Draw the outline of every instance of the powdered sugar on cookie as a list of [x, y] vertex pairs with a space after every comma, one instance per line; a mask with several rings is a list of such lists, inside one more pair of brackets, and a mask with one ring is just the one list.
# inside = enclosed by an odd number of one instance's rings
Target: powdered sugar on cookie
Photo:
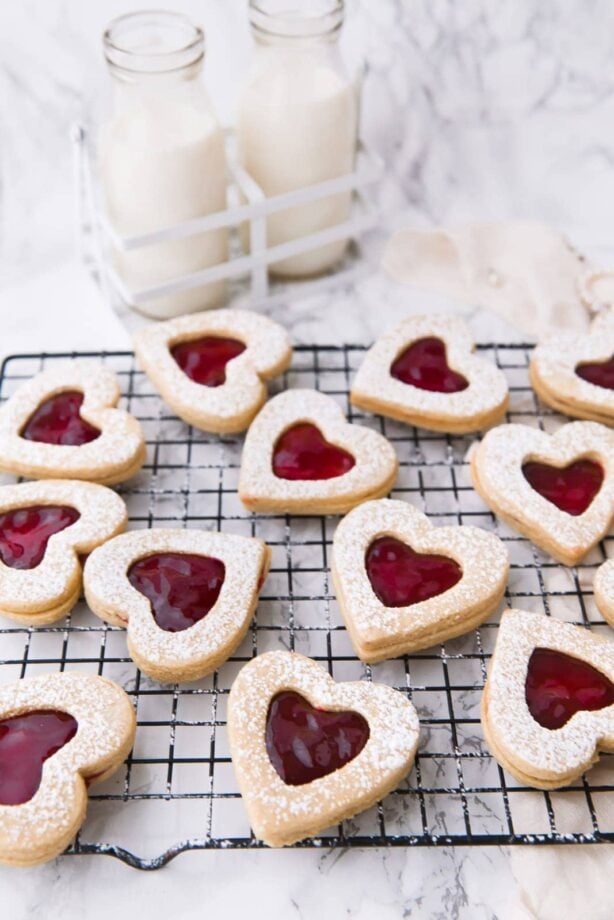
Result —
[[79, 554], [86, 554], [124, 529], [127, 521], [126, 507], [122, 499], [112, 490], [98, 484], [65, 480], [44, 480], [0, 487], [0, 515], [16, 509], [26, 509], [33, 506], [60, 505], [75, 509], [81, 515], [74, 523], [49, 538], [42, 560], [35, 567], [27, 569], [14, 568], [0, 561], [0, 614], [24, 623], [38, 625], [54, 622], [66, 613], [77, 601], [81, 587], [81, 566]]
[[[381, 500], [364, 503], [349, 513], [340, 523], [334, 535], [332, 557], [332, 570], [337, 596], [349, 631], [358, 653], [364, 660], [375, 661], [424, 648], [470, 630], [492, 613], [503, 595], [509, 569], [506, 548], [495, 535], [474, 527], [434, 527], [425, 515], [411, 505], [401, 501]], [[453, 559], [462, 569], [461, 580], [443, 593], [408, 606], [387, 608], [374, 592], [365, 567], [366, 554], [371, 544], [382, 535], [392, 536], [421, 554], [438, 554]]]
[[614, 559], [610, 559], [600, 566], [596, 574], [594, 584], [594, 593], [596, 602], [599, 610], [606, 621], [612, 626], [614, 626]]
[[[145, 459], [145, 444], [141, 426], [128, 412], [115, 408], [120, 392], [116, 375], [104, 365], [74, 361], [52, 366], [22, 385], [0, 409], [0, 470], [32, 478], [57, 478], [82, 479], [107, 484], [113, 484], [129, 478], [139, 470]], [[100, 435], [93, 440], [76, 446], [46, 443], [21, 437], [21, 433], [34, 412], [47, 400], [60, 393], [74, 390], [82, 392], [84, 397], [79, 413], [83, 420], [100, 430]]]
[[582, 364], [597, 364], [610, 360], [614, 355], [614, 310], [608, 310], [594, 320], [588, 335], [558, 335], [538, 345], [532, 353], [530, 365], [531, 382], [541, 399], [553, 408], [573, 416], [614, 424], [614, 390], [596, 384], [585, 379], [576, 372]]
[[[590, 422], [574, 422], [563, 426], [553, 435], [525, 425], [511, 424], [498, 427], [488, 432], [472, 455], [471, 469], [474, 486], [486, 503], [508, 523], [558, 560], [568, 565], [575, 564], [607, 533], [614, 513], [614, 433], [604, 426]], [[529, 460], [562, 467], [582, 458], [591, 458], [602, 467], [604, 474], [603, 483], [587, 509], [581, 514], [573, 515], [561, 510], [533, 489], [523, 474], [522, 465]]]
[[553, 788], [570, 783], [595, 761], [598, 750], [614, 750], [614, 704], [598, 711], [578, 711], [561, 727], [555, 730], [545, 728], [532, 717], [526, 699], [526, 681], [529, 659], [536, 647], [558, 651], [586, 662], [614, 682], [614, 642], [581, 628], [538, 614], [511, 609], [503, 615], [483, 697], [482, 719], [487, 739], [496, 758], [522, 781], [539, 787]]
[[[257, 511], [302, 514], [343, 513], [367, 498], [379, 497], [389, 491], [396, 477], [398, 461], [392, 445], [380, 433], [347, 422], [341, 409], [332, 398], [314, 390], [297, 389], [283, 392], [270, 400], [257, 416], [246, 435], [241, 462], [239, 495], [246, 507]], [[272, 460], [275, 445], [282, 434], [291, 427], [305, 421], [316, 426], [327, 441], [351, 454], [356, 462], [348, 472], [330, 479], [310, 480], [286, 480], [274, 475]]]
[[[283, 372], [291, 362], [292, 351], [287, 333], [280, 325], [259, 314], [244, 310], [222, 309], [183, 316], [147, 327], [135, 337], [134, 345], [136, 354], [145, 370], [162, 397], [182, 419], [203, 430], [222, 433], [243, 431], [266, 400], [266, 381]], [[202, 385], [189, 378], [180, 368], [171, 353], [172, 346], [206, 336], [230, 337], [245, 343], [246, 349], [227, 364], [224, 384], [212, 387]]]
[[[361, 682], [336, 684], [318, 664], [299, 654], [287, 652], [270, 652], [256, 658], [242, 669], [231, 689], [228, 708], [228, 720], [232, 760], [242, 794], [255, 834], [270, 845], [284, 845], [314, 834], [341, 820], [367, 808], [397, 785], [411, 768], [419, 740], [419, 723], [414, 707], [401, 693], [383, 685]], [[363, 716], [369, 725], [369, 739], [359, 754], [340, 769], [300, 786], [285, 785], [271, 763], [265, 745], [265, 730], [269, 704], [275, 694], [286, 689], [295, 690], [317, 708], [332, 710], [351, 710]]]
[[[474, 344], [468, 329], [462, 320], [455, 317], [434, 315], [409, 317], [378, 339], [366, 355], [357, 373], [351, 388], [351, 401], [356, 406], [425, 428], [456, 433], [476, 431], [495, 423], [503, 417], [508, 401], [508, 389], [505, 375], [492, 363], [473, 354]], [[468, 384], [465, 389], [451, 393], [426, 390], [401, 381], [391, 375], [391, 366], [401, 353], [414, 342], [431, 337], [437, 338], [444, 343], [448, 365], [465, 378]]]
[[67, 744], [44, 762], [40, 786], [32, 799], [19, 805], [0, 806], [0, 861], [17, 865], [29, 865], [45, 861], [59, 854], [71, 840], [84, 818], [87, 796], [86, 784], [75, 775], [100, 779], [114, 771], [126, 757], [133, 743], [136, 722], [133, 708], [127, 696], [117, 685], [103, 678], [71, 672], [24, 679], [0, 688], [0, 720], [40, 709], [58, 710], [69, 713], [78, 723], [77, 733]]
[[[153, 529], [126, 533], [108, 542], [89, 556], [84, 571], [84, 585], [86, 600], [92, 611], [105, 620], [114, 624], [127, 626], [128, 649], [133, 659], [144, 672], [162, 681], [175, 682], [199, 679], [217, 668], [238, 646], [246, 632], [254, 612], [261, 583], [268, 570], [269, 550], [261, 540], [229, 534], [191, 530]], [[202, 555], [220, 560], [225, 566], [224, 580], [217, 600], [209, 613], [189, 628], [178, 632], [171, 632], [160, 628], [152, 614], [150, 601], [130, 584], [127, 574], [132, 564], [153, 554], [166, 552]]]

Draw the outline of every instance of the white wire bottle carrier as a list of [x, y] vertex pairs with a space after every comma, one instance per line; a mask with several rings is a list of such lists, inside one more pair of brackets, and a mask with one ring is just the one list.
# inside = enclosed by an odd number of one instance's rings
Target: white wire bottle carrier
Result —
[[[383, 161], [361, 142], [358, 147], [355, 170], [351, 173], [283, 194], [267, 198], [261, 188], [239, 164], [234, 153], [233, 131], [226, 131], [227, 162], [229, 170], [228, 207], [222, 211], [143, 234], [126, 237], [117, 232], [105, 210], [102, 192], [97, 179], [91, 142], [86, 127], [77, 123], [72, 130], [74, 148], [80, 254], [104, 288], [127, 305], [138, 308], [143, 303], [226, 279], [246, 278], [249, 282], [252, 303], [265, 300], [271, 294], [268, 268], [272, 263], [302, 254], [343, 239], [356, 240], [377, 223], [376, 209], [364, 194], [367, 187], [374, 184], [383, 174]], [[115, 269], [110, 255], [113, 250], [132, 251], [222, 228], [235, 228], [244, 223], [249, 225], [250, 252], [233, 252], [239, 247], [233, 246], [228, 260], [199, 271], [176, 277], [151, 287], [131, 289]], [[353, 207], [348, 219], [324, 229], [285, 243], [269, 246], [267, 240], [267, 216], [297, 206], [322, 200], [344, 192], [353, 193]], [[348, 273], [348, 268], [327, 274], [326, 286], [344, 280]]]

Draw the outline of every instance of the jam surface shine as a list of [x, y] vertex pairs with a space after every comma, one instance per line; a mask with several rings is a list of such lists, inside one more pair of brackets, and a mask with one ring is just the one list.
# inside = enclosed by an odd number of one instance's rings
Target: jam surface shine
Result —
[[525, 689], [526, 701], [531, 715], [542, 727], [552, 730], [558, 729], [565, 725], [576, 712], [587, 710], [592, 711], [599, 710], [614, 703], [614, 686], [607, 677], [592, 666], [585, 662], [556, 650], [544, 648], [536, 648], [531, 655], [527, 670]]
[[588, 459], [581, 459], [561, 468], [534, 461], [523, 463], [522, 471], [525, 478], [537, 492], [561, 510], [574, 516], [580, 515], [588, 508], [601, 487], [604, 477], [604, 472], [600, 464]]
[[410, 344], [393, 362], [390, 369], [391, 375], [402, 382], [427, 391], [447, 393], [453, 393], [465, 390], [468, 386], [468, 382], [464, 376], [451, 369], [448, 364], [445, 344], [441, 339], [434, 337], [426, 337]]
[[272, 460], [273, 473], [278, 477], [287, 480], [325, 480], [339, 477], [354, 467], [355, 459], [349, 452], [328, 442], [317, 427], [310, 423], [302, 422], [286, 430], [279, 438], [274, 448]]
[[607, 361], [599, 363], [597, 362], [587, 362], [579, 364], [575, 369], [576, 375], [590, 383], [609, 390], [614, 390], [614, 354]]
[[155, 621], [161, 629], [171, 632], [179, 632], [189, 628], [205, 617], [216, 603], [225, 578], [225, 567], [223, 561], [202, 555], [166, 552], [152, 554], [133, 563], [128, 572], [129, 583], [149, 600]]
[[367, 575], [377, 597], [386, 607], [399, 607], [414, 604], [443, 593], [455, 585], [462, 577], [462, 569], [456, 561], [442, 555], [417, 553], [411, 547], [392, 536], [384, 536], [376, 539], [368, 548], [365, 560]]
[[38, 710], [0, 720], [0, 805], [20, 805], [32, 799], [41, 784], [43, 763], [73, 738], [77, 731], [78, 723], [72, 716], [64, 712], [52, 710]]
[[294, 786], [303, 785], [337, 770], [355, 758], [367, 743], [369, 736], [368, 722], [358, 713], [351, 711], [340, 712], [328, 711], [313, 707], [306, 699], [296, 692], [287, 690], [277, 694], [270, 703], [266, 724], [266, 747], [271, 763], [284, 783]]
[[43, 559], [50, 537], [72, 525], [81, 517], [75, 508], [69, 506], [37, 505], [13, 509], [0, 514], [0, 560], [8, 567], [25, 570], [35, 568]]
[[84, 397], [80, 391], [63, 391], [52, 396], [40, 404], [28, 420], [21, 432], [21, 437], [27, 440], [56, 445], [77, 446], [96, 440], [101, 434], [100, 430], [83, 419], [79, 413]]
[[193, 381], [206, 387], [218, 387], [226, 382], [226, 365], [232, 360], [245, 351], [246, 345], [239, 340], [227, 337], [209, 336], [199, 338], [179, 343], [171, 348], [171, 354], [182, 371]]

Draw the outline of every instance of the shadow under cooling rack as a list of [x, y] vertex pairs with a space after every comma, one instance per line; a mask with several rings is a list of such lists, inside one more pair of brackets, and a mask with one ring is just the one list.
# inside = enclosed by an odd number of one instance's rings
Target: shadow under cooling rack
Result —
[[[258, 653], [279, 648], [295, 649], [322, 663], [336, 680], [377, 680], [391, 685], [413, 700], [421, 720], [421, 745], [413, 770], [401, 786], [376, 807], [298, 846], [315, 847], [586, 843], [614, 841], [614, 812], [607, 802], [614, 789], [614, 759], [605, 753], [586, 777], [557, 792], [540, 792], [521, 786], [495, 763], [484, 744], [479, 718], [480, 695], [496, 635], [499, 613], [478, 629], [428, 651], [368, 667], [353, 654], [332, 590], [328, 562], [336, 518], [252, 515], [243, 508], [236, 491], [242, 438], [210, 436], [183, 424], [165, 407], [129, 353], [59, 354], [8, 357], [0, 374], [0, 395], [4, 400], [25, 379], [61, 359], [101, 360], [119, 374], [124, 406], [141, 420], [148, 440], [148, 462], [139, 475], [118, 490], [127, 502], [131, 529], [164, 526], [211, 529], [261, 537], [272, 547], [272, 564], [250, 633], [234, 656], [213, 675], [194, 684], [163, 686], [141, 675], [127, 655], [124, 632], [98, 620], [82, 602], [57, 626], [29, 629], [4, 621], [0, 630], [0, 682], [51, 671], [76, 669], [109, 677], [125, 688], [137, 707], [138, 729], [134, 750], [118, 774], [91, 790], [88, 817], [69, 854], [108, 854], [140, 869], [158, 868], [186, 849], [260, 848], [251, 833], [233, 775], [226, 734], [226, 704], [230, 686], [240, 667]], [[511, 571], [505, 605], [538, 611], [606, 633], [608, 628], [596, 611], [592, 593], [593, 571], [612, 551], [612, 538], [607, 539], [577, 568], [564, 568], [497, 521], [471, 487], [466, 455], [474, 439], [430, 433], [353, 410], [348, 399], [349, 382], [365, 351], [360, 346], [301, 346], [279, 387], [314, 387], [336, 398], [350, 419], [384, 432], [398, 451], [401, 471], [391, 496], [413, 502], [436, 523], [472, 524], [497, 532], [510, 551]], [[527, 380], [528, 345], [483, 345], [479, 352], [503, 368], [512, 391], [508, 420], [555, 430], [563, 419], [540, 405]]]

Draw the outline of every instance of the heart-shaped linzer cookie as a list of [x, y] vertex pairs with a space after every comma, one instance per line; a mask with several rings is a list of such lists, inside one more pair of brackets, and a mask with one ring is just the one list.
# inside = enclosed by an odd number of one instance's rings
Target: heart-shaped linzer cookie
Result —
[[593, 322], [587, 335], [558, 335], [540, 344], [534, 349], [530, 363], [530, 377], [532, 385], [543, 402], [562, 413], [579, 418], [594, 420], [610, 425], [614, 425], [614, 310], [610, 309], [599, 315]]
[[365, 357], [351, 387], [351, 402], [360, 408], [388, 416], [402, 422], [434, 430], [456, 433], [476, 431], [494, 425], [504, 415], [508, 402], [508, 388], [504, 374], [492, 363], [473, 354], [474, 344], [466, 325], [456, 317], [434, 315], [409, 317], [376, 341]]
[[51, 367], [23, 384], [0, 409], [0, 470], [22, 476], [38, 479], [81, 479], [109, 485], [123, 481], [134, 475], [143, 464], [146, 456], [144, 437], [140, 424], [128, 412], [115, 408], [121, 392], [115, 374], [103, 365], [72, 362]]
[[606, 621], [612, 626], [614, 626], [614, 559], [610, 559], [599, 567], [595, 576], [594, 585], [594, 594], [596, 603], [599, 610]]
[[57, 621], [75, 605], [81, 592], [82, 574], [80, 556], [88, 553], [125, 529], [127, 519], [125, 503], [113, 490], [97, 484], [64, 480], [43, 480], [0, 487], [0, 614], [27, 625], [45, 625]]
[[393, 448], [383, 436], [369, 429], [348, 423], [338, 404], [330, 397], [316, 391], [299, 389], [285, 391], [268, 402], [253, 422], [246, 436], [241, 462], [239, 493], [241, 500], [250, 510], [274, 513], [311, 514], [343, 513], [366, 499], [383, 495], [392, 487], [397, 472], [398, 462]]
[[496, 608], [504, 593], [509, 568], [505, 545], [493, 534], [471, 526], [434, 527], [425, 515], [404, 501], [381, 500], [364, 503], [349, 513], [340, 523], [334, 535], [331, 568], [338, 601], [355, 649], [363, 661], [374, 662], [426, 648], [469, 631], [487, 618]]
[[108, 542], [89, 556], [84, 571], [84, 588], [86, 600], [93, 612], [109, 623], [126, 627], [129, 653], [138, 666], [148, 675], [163, 682], [185, 682], [199, 679], [217, 669], [232, 653], [243, 639], [253, 616], [260, 588], [267, 574], [270, 554], [267, 545], [260, 540], [229, 534], [191, 530], [153, 529], [126, 533]]
[[367, 682], [336, 683], [318, 664], [300, 654], [280, 651], [258, 656], [243, 668], [232, 685], [228, 705], [228, 726], [231, 755], [236, 777], [255, 835], [271, 846], [283, 846], [313, 835], [371, 806], [394, 788], [409, 771], [413, 763], [419, 739], [419, 725], [415, 709], [404, 695], [390, 687]]
[[70, 842], [85, 818], [88, 785], [105, 779], [115, 772], [130, 751], [135, 735], [136, 721], [133, 706], [122, 689], [109, 680], [91, 675], [68, 672], [28, 678], [0, 687], [0, 862], [18, 866], [36, 865], [60, 854]]
[[513, 424], [501, 426], [488, 432], [471, 457], [471, 473], [475, 489], [499, 517], [557, 560], [567, 565], [575, 565], [608, 532], [614, 513], [614, 432], [602, 425], [591, 422], [575, 422], [562, 426], [553, 436], [525, 425]]
[[292, 351], [287, 333], [280, 325], [261, 315], [244, 310], [222, 309], [183, 316], [147, 327], [136, 335], [134, 342], [135, 351], [141, 364], [164, 400], [183, 420], [202, 430], [219, 433], [241, 432], [246, 428], [267, 398], [266, 381], [282, 373], [290, 364]]
[[549, 789], [569, 785], [597, 760], [598, 751], [614, 751], [614, 642], [587, 630], [540, 614], [511, 610], [503, 614], [482, 700], [482, 724], [488, 745], [498, 762], [522, 783], [540, 788]]

